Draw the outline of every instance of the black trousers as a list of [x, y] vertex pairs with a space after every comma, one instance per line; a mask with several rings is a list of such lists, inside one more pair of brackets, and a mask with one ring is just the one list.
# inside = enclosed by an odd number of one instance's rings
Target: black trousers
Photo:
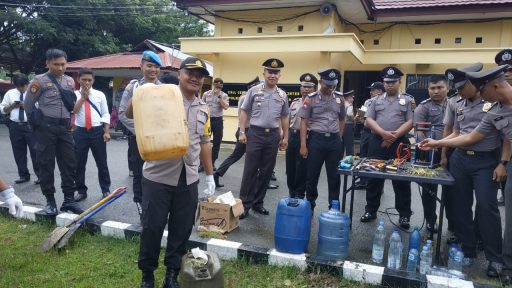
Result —
[[[502, 233], [500, 213], [498, 208], [497, 199], [498, 182], [492, 180], [494, 170], [499, 163], [500, 155], [500, 150], [474, 155], [467, 155], [465, 151], [457, 148], [450, 158], [450, 172], [455, 179], [455, 183], [452, 192], [450, 195], [452, 203], [458, 203], [453, 206], [453, 217], [455, 232], [458, 237], [461, 241], [464, 254], [467, 257], [476, 257], [476, 239], [475, 234], [477, 224], [483, 241], [486, 259], [490, 261], [501, 262], [502, 244]], [[477, 202], [475, 210], [477, 221], [473, 221], [473, 197]]]
[[263, 128], [252, 126], [248, 129], [247, 138], [247, 144], [244, 168], [240, 191], [240, 197], [246, 211], [253, 207], [262, 207], [268, 186], [276, 160], [280, 139], [279, 129], [269, 129], [268, 132]]
[[308, 137], [307, 145], [308, 149], [306, 191], [306, 197], [310, 202], [313, 209], [316, 205], [316, 200], [318, 197], [318, 193], [317, 186], [322, 167], [324, 162], [327, 176], [329, 208], [333, 200], [339, 200], [341, 179], [337, 172], [337, 168], [342, 156], [342, 140], [338, 133], [331, 133], [329, 137], [324, 134], [310, 131]]
[[142, 203], [142, 186], [141, 182], [142, 178], [142, 171], [144, 163], [144, 160], [142, 159], [138, 149], [138, 147], [135, 134], [128, 136], [129, 146], [130, 151], [129, 154], [130, 158], [129, 160], [131, 163], [131, 168], [133, 172], [133, 194], [134, 192], [133, 201], [135, 202]]
[[181, 257], [186, 253], [186, 244], [191, 234], [194, 223], [198, 199], [198, 181], [186, 186], [185, 171], [182, 170], [179, 182], [177, 186], [171, 186], [164, 184], [151, 181], [145, 178], [142, 179], [142, 201], [143, 213], [141, 222], [142, 226], [138, 264], [139, 269], [143, 271], [153, 271], [157, 269], [160, 250], [160, 244], [166, 224], [168, 227], [167, 244], [164, 261], [164, 265], [172, 269], [181, 269]]
[[[512, 181], [508, 180], [504, 190], [505, 198], [505, 224], [506, 222], [505, 229], [504, 234], [502, 251], [503, 263], [504, 263], [502, 275], [512, 276], [512, 222]], [[507, 164], [507, 175], [512, 175], [512, 163]]]
[[74, 147], [74, 140], [69, 125], [56, 125], [42, 124], [33, 130], [36, 139], [36, 143], [35, 147], [37, 155], [37, 160], [39, 167], [39, 177], [41, 190], [44, 195], [53, 195], [56, 191], [54, 185], [54, 178], [55, 160], [59, 168], [61, 179], [61, 188], [64, 194], [69, 197], [73, 197], [75, 184], [74, 181], [75, 177], [76, 161]]
[[349, 155], [354, 155], [354, 123], [346, 123], [345, 126], [343, 135], [342, 150], [342, 156], [344, 155], [348, 156]]
[[34, 171], [35, 174], [38, 175], [38, 166], [35, 148], [35, 138], [31, 126], [27, 123], [19, 123], [10, 121], [9, 128], [9, 135], [13, 152], [13, 153], [18, 170], [18, 174], [20, 178], [30, 178], [30, 174], [27, 165], [27, 146], [30, 153], [31, 158]]
[[103, 126], [97, 126], [88, 131], [82, 127], [76, 127], [76, 129], [73, 133], [75, 144], [75, 151], [77, 162], [75, 185], [77, 192], [86, 195], [88, 188], [85, 183], [85, 178], [86, 166], [88, 158], [89, 150], [91, 150], [93, 156], [98, 170], [98, 178], [101, 192], [109, 192], [110, 190], [111, 181], [107, 161], [107, 155], [106, 144], [103, 139]]
[[213, 136], [212, 157], [212, 165], [215, 166], [215, 162], [218, 158], [219, 150], [220, 150], [220, 146], [223, 136], [223, 117], [210, 117], [211, 129]]
[[[409, 217], [412, 215], [411, 206], [411, 184], [407, 181], [398, 181], [394, 180], [392, 183], [395, 194], [395, 207], [401, 216]], [[405, 137], [398, 139], [388, 148], [381, 148], [382, 138], [376, 134], [372, 134], [369, 143], [369, 157], [385, 160], [396, 158], [396, 150], [399, 144], [408, 142]], [[385, 179], [378, 179], [372, 178], [367, 180], [366, 199], [367, 203], [365, 209], [365, 211], [374, 213], [377, 212], [380, 206], [380, 199], [383, 192]]]
[[[368, 157], [369, 143], [370, 138], [372, 134], [370, 129], [364, 126], [361, 132], [360, 145], [360, 157]], [[364, 185], [368, 184], [367, 183], [367, 178], [363, 177], [360, 178], [360, 183]]]
[[[240, 158], [241, 159], [246, 152], [246, 144], [243, 144], [238, 141], [239, 132], [239, 128], [238, 128], [235, 134], [237, 141], [235, 145], [235, 147], [233, 151], [221, 164], [217, 169], [216, 172], [221, 177], [225, 175], [230, 166], [237, 162]], [[248, 129], [246, 129], [246, 134], [248, 131]]]
[[304, 159], [300, 154], [300, 131], [298, 130], [295, 131], [291, 130], [289, 131], [288, 146], [285, 156], [286, 156], [286, 166], [287, 184], [289, 191], [289, 196], [293, 198], [305, 198], [306, 188], [307, 164], [307, 159]]

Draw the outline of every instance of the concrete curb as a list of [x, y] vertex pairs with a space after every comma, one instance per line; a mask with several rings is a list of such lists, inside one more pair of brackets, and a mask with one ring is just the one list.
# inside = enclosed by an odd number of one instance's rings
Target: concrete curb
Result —
[[[317, 257], [313, 255], [280, 253], [274, 249], [264, 248], [226, 240], [212, 239], [205, 239], [191, 236], [187, 244], [187, 249], [198, 247], [205, 250], [217, 253], [221, 259], [231, 259], [250, 260], [256, 263], [281, 266], [285, 265], [294, 266], [306, 271], [320, 271], [343, 277], [354, 281], [388, 287], [424, 287], [441, 288], [446, 287], [471, 288], [496, 287], [483, 285], [468, 281], [430, 275], [424, 275], [402, 271], [395, 271], [383, 267], [349, 261], [339, 261], [334, 263]], [[123, 223], [92, 217], [86, 223], [85, 227], [92, 233], [98, 233], [102, 235], [122, 239], [127, 239], [140, 236], [142, 229], [140, 225]], [[24, 214], [23, 218], [36, 222], [44, 221], [54, 223], [58, 226], [64, 226], [68, 221], [76, 216], [75, 214], [63, 213], [56, 216], [48, 216], [42, 213], [40, 208], [24, 206]], [[160, 247], [166, 247], [168, 232], [164, 231]], [[0, 213], [8, 214], [8, 209], [0, 201]]]

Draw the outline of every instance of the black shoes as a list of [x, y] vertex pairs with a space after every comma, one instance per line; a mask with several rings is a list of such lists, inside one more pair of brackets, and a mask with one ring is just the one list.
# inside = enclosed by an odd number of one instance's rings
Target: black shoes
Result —
[[505, 275], [501, 277], [501, 282], [503, 287], [512, 286], [512, 276], [506, 275]]
[[179, 270], [171, 269], [173, 268], [168, 268], [166, 272], [163, 284], [163, 288], [180, 288], [180, 286], [178, 282], [178, 278]]
[[245, 219], [249, 214], [249, 210], [245, 210], [239, 217], [240, 220]]
[[429, 231], [431, 233], [438, 233], [438, 227], [436, 223], [434, 222], [427, 222], [426, 227], [427, 231]]
[[488, 265], [486, 275], [491, 278], [498, 278], [500, 274], [501, 269], [501, 265], [496, 262], [494, 262], [490, 261]]
[[106, 192], [102, 192], [102, 199], [108, 197], [110, 194], [110, 192], [108, 191]]
[[214, 180], [216, 187], [217, 188], [221, 188], [225, 186], [219, 182], [219, 175], [217, 173], [213, 173]]
[[154, 288], [154, 276], [153, 272], [144, 272], [143, 271], [142, 276], [141, 288]]
[[19, 184], [24, 183], [30, 181], [30, 177], [21, 177], [13, 182], [15, 182], [15, 184]]
[[43, 208], [43, 213], [47, 215], [57, 215], [58, 213], [56, 204], [55, 200], [51, 201], [48, 201], [47, 199], [47, 203], [44, 209]]
[[268, 183], [267, 189], [278, 189], [279, 187], [279, 185], [269, 184]]
[[401, 216], [399, 219], [399, 221], [400, 227], [406, 230], [408, 230], [410, 227], [410, 217], [406, 216]]
[[269, 211], [265, 208], [262, 206], [258, 207], [253, 207], [252, 209], [257, 213], [264, 215], [269, 215]]
[[87, 194], [85, 193], [79, 193], [79, 192], [74, 196], [74, 200], [77, 202], [79, 202], [85, 200], [87, 198]]
[[77, 202], [75, 201], [74, 197], [74, 193], [72, 194], [65, 195], [67, 194], [65, 194], [63, 203], [61, 206], [60, 211], [65, 212], [71, 212], [75, 214], [80, 214], [84, 212], [79, 206]]
[[277, 179], [275, 175], [275, 173], [273, 170], [272, 175], [270, 179], [272, 181], [277, 181]]
[[365, 212], [365, 213], [360, 219], [361, 222], [366, 223], [376, 219], [377, 218], [377, 214], [374, 212]]

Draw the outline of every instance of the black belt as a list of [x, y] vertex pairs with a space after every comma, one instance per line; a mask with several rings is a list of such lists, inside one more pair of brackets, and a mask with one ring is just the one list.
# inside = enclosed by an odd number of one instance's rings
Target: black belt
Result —
[[56, 125], [69, 126], [70, 124], [70, 119], [68, 118], [56, 118], [45, 116], [43, 116], [43, 122], [50, 125]]
[[251, 125], [250, 128], [251, 129], [255, 130], [256, 131], [261, 131], [267, 133], [278, 131], [279, 128], [265, 128]]
[[21, 122], [11, 121], [11, 123], [14, 123], [20, 126], [27, 126], [30, 124], [27, 122]]
[[90, 133], [95, 131], [98, 130], [103, 129], [103, 126], [96, 126], [89, 129], [88, 129], [84, 127], [76, 126], [76, 130], [79, 131]]
[[289, 132], [295, 134], [296, 134], [300, 133], [300, 129], [289, 129]]
[[467, 150], [458, 148], [457, 150], [461, 152], [463, 154], [467, 156], [495, 156], [500, 150], [499, 148], [489, 151], [481, 151]]
[[317, 135], [330, 138], [331, 137], [340, 137], [339, 134], [339, 132], [331, 133], [323, 133], [312, 131], [311, 132], [310, 130], [309, 135]]

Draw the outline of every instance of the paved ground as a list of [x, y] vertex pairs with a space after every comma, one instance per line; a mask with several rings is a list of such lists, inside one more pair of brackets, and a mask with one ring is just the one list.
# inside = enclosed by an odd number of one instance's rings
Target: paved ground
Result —
[[[288, 194], [286, 186], [284, 153], [279, 153], [275, 171], [278, 179], [275, 183], [281, 186], [276, 190], [268, 190], [265, 205], [271, 212], [270, 216], [263, 216], [252, 212], [248, 218], [241, 221], [241, 226], [227, 235], [227, 239], [257, 246], [272, 248], [274, 244], [273, 235], [275, 211], [277, 202]], [[354, 207], [354, 220], [352, 229], [349, 260], [370, 263], [372, 241], [377, 222], [365, 224], [358, 221], [364, 210], [365, 200], [365, 190], [356, 191]], [[113, 188], [120, 186], [127, 186], [130, 190], [132, 179], [128, 174], [126, 155], [127, 151], [127, 141], [119, 138], [111, 141], [108, 145], [108, 162], [110, 170]], [[131, 193], [127, 194], [96, 216], [116, 221], [135, 224], [139, 223], [138, 217]], [[0, 131], [0, 175], [9, 182], [13, 182], [17, 177], [17, 172], [10, 145], [7, 128], [1, 124]], [[312, 225], [311, 237], [307, 253], [315, 253], [316, 249], [318, 228], [318, 216], [320, 212], [327, 209], [327, 187], [325, 171], [322, 172], [319, 184], [319, 198]], [[88, 207], [99, 200], [101, 196], [97, 179], [97, 172], [93, 158], [90, 154], [87, 166], [86, 183], [89, 187], [88, 198], [81, 203], [82, 208]], [[42, 207], [46, 203], [38, 186], [31, 183], [25, 183], [20, 185], [14, 185], [20, 198], [28, 205]], [[239, 191], [243, 168], [243, 158], [239, 162], [232, 166], [221, 180], [225, 187], [217, 190], [217, 194], [232, 190], [236, 197]], [[412, 226], [421, 226], [423, 218], [422, 207], [417, 185], [413, 183], [412, 210], [416, 212], [412, 217]], [[391, 183], [387, 180], [382, 200], [381, 211], [388, 207], [394, 207], [394, 197]], [[481, 252], [479, 262], [466, 272], [477, 277], [485, 277], [484, 270], [487, 264]], [[232, 151], [233, 145], [223, 143], [219, 157], [222, 162]], [[56, 168], [57, 202], [59, 206], [62, 202], [62, 194], [60, 190], [60, 177]], [[388, 235], [393, 227], [386, 214], [380, 212], [379, 218], [385, 219]], [[394, 222], [398, 222], [398, 217], [392, 215], [391, 218]], [[200, 195], [204, 188], [204, 184], [199, 185]], [[406, 234], [402, 232], [402, 238], [409, 238]], [[504, 218], [503, 206], [501, 208], [502, 218]]]

